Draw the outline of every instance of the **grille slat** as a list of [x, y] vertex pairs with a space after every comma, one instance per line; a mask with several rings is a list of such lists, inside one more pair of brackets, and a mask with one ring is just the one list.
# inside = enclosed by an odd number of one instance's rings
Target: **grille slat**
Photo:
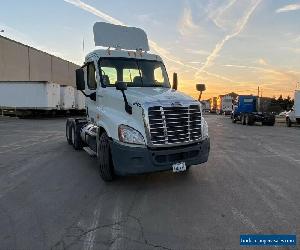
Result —
[[182, 143], [186, 143], [201, 140], [201, 113], [199, 105], [191, 105], [186, 107], [168, 107], [156, 106], [148, 108], [148, 116], [149, 120], [150, 132], [151, 141], [153, 145], [178, 144]]

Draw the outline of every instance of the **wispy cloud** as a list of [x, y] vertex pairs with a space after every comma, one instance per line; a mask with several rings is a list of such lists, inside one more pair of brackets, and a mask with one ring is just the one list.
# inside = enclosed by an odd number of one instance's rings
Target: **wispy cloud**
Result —
[[216, 26], [222, 29], [226, 28], [224, 27], [225, 25], [222, 19], [222, 16], [238, 1], [236, 0], [229, 0], [227, 4], [216, 9], [216, 10], [209, 13], [209, 18], [213, 21]]
[[196, 76], [200, 74], [202, 72], [207, 68], [212, 65], [215, 59], [216, 59], [226, 43], [227, 42], [233, 38], [237, 36], [243, 31], [249, 20], [252, 14], [260, 3], [261, 1], [262, 0], [257, 0], [249, 9], [246, 13], [237, 23], [235, 28], [232, 33], [229, 34], [224, 37], [221, 41], [216, 44], [215, 48], [207, 58], [205, 62], [201, 68], [196, 72]]
[[294, 4], [286, 5], [276, 10], [276, 13], [288, 12], [291, 11], [300, 10], [300, 3], [296, 4]]
[[265, 59], [262, 58], [261, 57], [258, 61], [259, 64], [264, 66], [268, 65]]
[[[274, 79], [280, 80], [279, 77], [282, 77], [282, 79], [295, 80], [297, 80], [299, 76], [299, 72], [297, 72], [289, 70], [281, 70], [272, 68], [272, 66], [267, 64], [264, 65], [268, 66], [270, 67], [259, 67], [255, 66], [239, 65], [227, 64], [222, 66], [229, 67], [243, 69], [247, 70], [251, 70], [260, 71], [266, 73], [268, 73], [272, 75], [276, 75], [276, 78]], [[268, 75], [267, 77], [269, 77]]]
[[184, 52], [185, 51], [188, 53], [198, 55], [209, 55], [209, 52], [204, 50], [198, 49], [184, 48]]
[[197, 31], [199, 27], [194, 23], [192, 15], [192, 11], [190, 7], [185, 7], [183, 10], [183, 14], [179, 22], [178, 26], [178, 30], [180, 34], [184, 36], [187, 35], [192, 34], [196, 31]]

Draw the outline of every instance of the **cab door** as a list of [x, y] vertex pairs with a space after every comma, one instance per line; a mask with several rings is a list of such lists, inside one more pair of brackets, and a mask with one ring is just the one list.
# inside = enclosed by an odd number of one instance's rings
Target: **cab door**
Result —
[[[87, 85], [86, 94], [89, 95], [93, 93], [96, 93], [97, 89], [97, 72], [96, 67], [94, 62], [90, 62], [87, 64], [86, 73], [87, 71], [86, 77], [87, 75], [86, 79]], [[89, 97], [86, 97], [86, 106], [87, 118], [91, 123], [95, 123], [96, 119], [97, 109], [97, 100], [93, 100]], [[96, 97], [97, 99], [97, 94]]]

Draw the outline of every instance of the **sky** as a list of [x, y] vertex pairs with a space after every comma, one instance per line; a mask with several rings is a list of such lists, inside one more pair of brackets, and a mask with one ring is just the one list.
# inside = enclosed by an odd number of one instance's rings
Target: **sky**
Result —
[[206, 90], [202, 98], [208, 98], [233, 91], [242, 94], [256, 94], [259, 85], [263, 96], [292, 95], [300, 79], [300, 1], [272, 0], [156, 0], [149, 1], [143, 0], [44, 0], [29, 0], [23, 1], [12, 0], [2, 1], [0, 11], [0, 30], [4, 30], [2, 35], [24, 43], [81, 65], [83, 63], [85, 54], [94, 49], [92, 28], [94, 23], [98, 21], [104, 21], [123, 25], [139, 27], [147, 32], [152, 53], [158, 54], [163, 58], [171, 80], [173, 71], [178, 73], [179, 85], [180, 90], [194, 97], [198, 95], [195, 87], [196, 83], [206, 83]]

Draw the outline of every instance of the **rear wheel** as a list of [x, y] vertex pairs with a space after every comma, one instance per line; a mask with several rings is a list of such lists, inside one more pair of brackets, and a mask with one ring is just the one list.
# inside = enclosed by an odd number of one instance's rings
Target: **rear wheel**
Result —
[[114, 178], [113, 164], [110, 149], [109, 142], [109, 138], [106, 133], [107, 132], [103, 132], [100, 137], [99, 140], [99, 142], [97, 146], [98, 164], [99, 164], [100, 175], [104, 181], [112, 181]]
[[67, 121], [66, 126], [66, 135], [67, 141], [71, 146], [72, 144], [72, 136], [70, 126], [71, 125], [69, 121]]
[[241, 120], [242, 125], [246, 125], [245, 115], [242, 115]]
[[289, 118], [288, 116], [286, 119], [286, 123], [287, 127], [291, 127], [292, 125], [292, 123], [290, 119]]
[[75, 150], [81, 150], [83, 148], [83, 144], [82, 140], [80, 136], [80, 131], [78, 131], [78, 129], [75, 123], [73, 123], [71, 127], [72, 143]]

